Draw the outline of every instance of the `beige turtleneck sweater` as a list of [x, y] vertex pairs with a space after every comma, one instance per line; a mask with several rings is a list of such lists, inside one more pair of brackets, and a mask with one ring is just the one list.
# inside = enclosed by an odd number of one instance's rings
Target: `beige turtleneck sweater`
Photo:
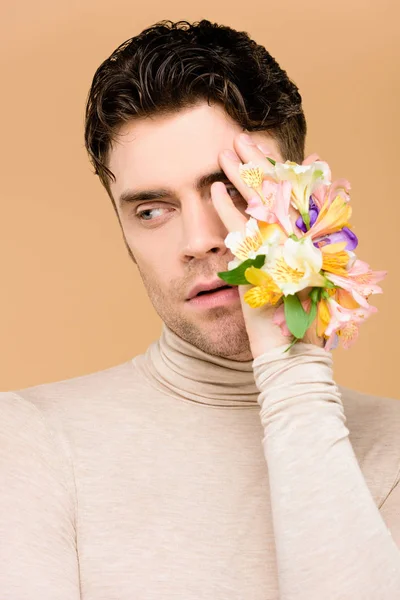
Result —
[[0, 394], [0, 600], [399, 600], [400, 590], [400, 401], [360, 393], [336, 385], [332, 378], [332, 355], [317, 347], [299, 342], [285, 355], [279, 347], [245, 363], [208, 355], [178, 337], [164, 325], [161, 337], [133, 360], [96, 373]]

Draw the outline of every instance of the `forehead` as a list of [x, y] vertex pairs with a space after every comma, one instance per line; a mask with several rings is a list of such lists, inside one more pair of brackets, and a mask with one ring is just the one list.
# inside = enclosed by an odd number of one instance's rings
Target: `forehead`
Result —
[[119, 130], [117, 141], [113, 143], [109, 158], [109, 166], [116, 178], [116, 182], [111, 184], [111, 190], [116, 201], [124, 190], [131, 189], [135, 190], [168, 187], [179, 190], [191, 185], [196, 178], [209, 171], [218, 168], [218, 153], [226, 148], [232, 148], [234, 137], [243, 129], [218, 105], [209, 106], [205, 101], [193, 108], [182, 110], [172, 115], [142, 119], [129, 122]]

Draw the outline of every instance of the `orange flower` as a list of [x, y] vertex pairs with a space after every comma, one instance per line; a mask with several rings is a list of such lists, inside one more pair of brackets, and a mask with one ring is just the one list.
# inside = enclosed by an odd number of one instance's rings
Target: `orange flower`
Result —
[[348, 253], [344, 249], [348, 242], [337, 242], [339, 243], [329, 244], [320, 247], [323, 257], [322, 270], [345, 277], [349, 276], [346, 268], [350, 258]]
[[328, 199], [324, 204], [313, 226], [305, 233], [305, 237], [309, 237], [316, 238], [336, 232], [349, 225], [348, 222], [351, 216], [352, 210], [350, 203], [340, 196], [338, 196], [329, 204]]

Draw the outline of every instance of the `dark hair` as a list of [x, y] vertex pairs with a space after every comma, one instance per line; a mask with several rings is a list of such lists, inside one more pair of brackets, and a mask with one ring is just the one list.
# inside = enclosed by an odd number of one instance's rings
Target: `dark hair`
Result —
[[85, 115], [85, 143], [92, 165], [113, 202], [109, 184], [115, 177], [107, 165], [110, 147], [120, 126], [129, 120], [154, 115], [167, 115], [196, 105], [201, 101], [221, 104], [228, 115], [248, 131], [265, 130], [275, 139], [284, 159], [303, 162], [306, 126], [299, 90], [265, 48], [251, 39], [247, 33], [203, 19], [196, 22], [163, 20], [144, 30], [138, 35], [122, 43], [96, 70], [88, 96]]

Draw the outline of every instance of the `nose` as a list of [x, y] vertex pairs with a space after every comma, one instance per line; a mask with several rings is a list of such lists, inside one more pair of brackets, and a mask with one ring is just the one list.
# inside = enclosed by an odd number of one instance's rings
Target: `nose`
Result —
[[224, 240], [229, 233], [216, 211], [212, 202], [211, 197], [205, 199], [197, 198], [187, 202], [185, 206], [182, 210], [182, 240], [180, 246], [181, 260], [188, 262], [194, 258], [199, 259], [205, 258], [210, 254], [219, 254], [223, 255], [227, 252], [231, 254], [225, 245]]

